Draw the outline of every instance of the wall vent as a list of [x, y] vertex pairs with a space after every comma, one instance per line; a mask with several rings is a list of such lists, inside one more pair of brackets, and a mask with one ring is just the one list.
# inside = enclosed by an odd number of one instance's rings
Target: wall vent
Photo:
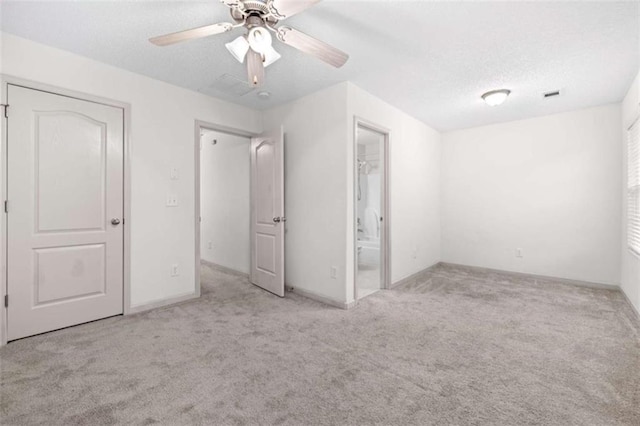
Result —
[[552, 91], [544, 93], [543, 96], [545, 98], [556, 97], [560, 95], [560, 90], [554, 90], [556, 91]]

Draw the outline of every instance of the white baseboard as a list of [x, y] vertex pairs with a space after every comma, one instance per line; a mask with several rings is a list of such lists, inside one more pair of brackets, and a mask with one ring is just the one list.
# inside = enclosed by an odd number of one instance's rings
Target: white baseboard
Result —
[[638, 320], [640, 320], [640, 311], [635, 307], [631, 301], [628, 296], [622, 288], [620, 288], [620, 292], [622, 293], [623, 297], [624, 298], [631, 309], [631, 310], [635, 315]]
[[131, 306], [129, 310], [124, 315], [130, 315], [139, 313], [171, 305], [198, 298], [200, 296], [195, 292], [191, 292], [186, 294], [180, 295], [165, 299], [161, 299], [145, 303], [138, 305]]
[[560, 283], [584, 287], [613, 290], [620, 290], [619, 285], [608, 284], [588, 281], [571, 279], [549, 276], [527, 273], [489, 268], [444, 262], [440, 262], [439, 265], [446, 267], [447, 266], [464, 269], [471, 271], [488, 272], [497, 273], [505, 275], [511, 275], [515, 277], [523, 277], [544, 280], [552, 280]]
[[237, 276], [248, 279], [249, 278], [249, 274], [247, 273], [241, 272], [234, 269], [223, 266], [203, 259], [200, 260], [201, 264], [205, 265], [221, 272]]
[[426, 274], [433, 271], [437, 266], [457, 268], [470, 271], [498, 273], [504, 275], [509, 275], [522, 278], [530, 278], [544, 280], [550, 280], [565, 284], [591, 288], [604, 289], [616, 291], [621, 291], [620, 286], [616, 285], [593, 282], [563, 278], [548, 276], [526, 273], [489, 268], [474, 266], [444, 262], [440, 262], [432, 266], [400, 280], [392, 284], [391, 289], [409, 282], [414, 282]]
[[331, 306], [344, 310], [348, 310], [355, 307], [355, 302], [347, 303], [323, 296], [317, 294], [309, 291], [293, 287], [287, 286], [288, 291], [290, 291], [294, 293], [309, 299]]
[[412, 282], [415, 282], [425, 274], [430, 272], [439, 265], [442, 264], [439, 262], [424, 269], [406, 277], [399, 280], [391, 284], [390, 289]]

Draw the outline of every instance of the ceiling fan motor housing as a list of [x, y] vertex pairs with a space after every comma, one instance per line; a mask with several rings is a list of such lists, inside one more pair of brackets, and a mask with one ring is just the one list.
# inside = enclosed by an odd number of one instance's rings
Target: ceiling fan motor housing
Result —
[[249, 29], [259, 26], [264, 26], [265, 22], [263, 18], [259, 16], [254, 15], [250, 15], [246, 20], [246, 22], [245, 26]]
[[244, 12], [248, 14], [257, 13], [261, 15], [261, 16], [269, 14], [269, 8], [268, 8], [266, 0], [246, 0], [241, 2], [241, 8]]
[[247, 0], [245, 1], [241, 1], [235, 6], [231, 7], [230, 11], [233, 19], [238, 23], [245, 22], [247, 27], [250, 28], [253, 26], [263, 25], [267, 22], [272, 26], [278, 23], [278, 19], [273, 16], [266, 0]]

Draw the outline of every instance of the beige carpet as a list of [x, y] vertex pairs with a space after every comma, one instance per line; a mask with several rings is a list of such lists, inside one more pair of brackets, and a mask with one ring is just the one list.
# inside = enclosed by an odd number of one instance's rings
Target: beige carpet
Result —
[[234, 277], [205, 267], [202, 299], [135, 316], [113, 318], [18, 341], [0, 349], [0, 423], [4, 425], [213, 424], [275, 424], [298, 425], [326, 424], [437, 425], [640, 425], [640, 325], [619, 293], [448, 267], [439, 267], [415, 282], [391, 291], [381, 291], [365, 299], [356, 310], [340, 311], [289, 293], [286, 299], [278, 299]]

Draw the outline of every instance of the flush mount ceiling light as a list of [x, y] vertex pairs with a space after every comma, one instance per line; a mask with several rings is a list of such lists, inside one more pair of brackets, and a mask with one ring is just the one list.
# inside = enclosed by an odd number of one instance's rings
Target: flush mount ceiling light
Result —
[[347, 54], [329, 45], [306, 34], [287, 26], [276, 27], [278, 22], [301, 12], [322, 0], [219, 0], [230, 8], [231, 16], [236, 23], [220, 23], [151, 38], [150, 42], [159, 46], [164, 46], [187, 40], [195, 39], [228, 32], [239, 27], [244, 27], [248, 30], [246, 34], [225, 45], [231, 54], [241, 63], [246, 61], [249, 82], [255, 87], [260, 86], [264, 83], [264, 69], [282, 57], [272, 46], [272, 37], [270, 33], [274, 33], [279, 41], [317, 58], [337, 68], [343, 66], [349, 58]]
[[482, 99], [490, 106], [497, 106], [505, 102], [508, 96], [510, 95], [511, 91], [506, 89], [501, 89], [497, 90], [493, 90], [486, 93], [482, 95]]

